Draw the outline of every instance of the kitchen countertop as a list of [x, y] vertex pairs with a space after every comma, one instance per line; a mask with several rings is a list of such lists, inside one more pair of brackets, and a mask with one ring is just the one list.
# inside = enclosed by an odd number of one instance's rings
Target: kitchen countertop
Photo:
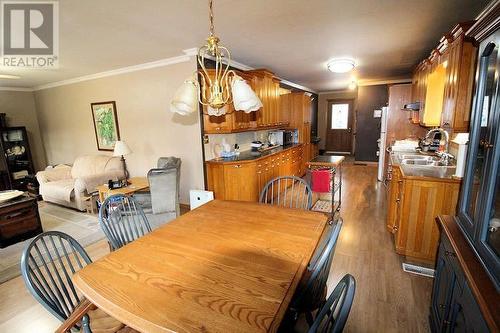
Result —
[[[415, 165], [405, 165], [400, 163], [399, 154], [409, 154], [407, 153], [390, 153], [391, 165], [400, 167], [403, 177], [408, 178], [416, 178], [418, 179], [427, 178], [430, 180], [438, 180], [455, 182], [459, 182], [462, 180], [451, 177], [455, 174], [456, 166], [440, 167], [435, 167]], [[414, 154], [419, 154], [417, 153], [411, 153]]]
[[239, 152], [241, 153], [237, 156], [226, 158], [216, 158], [205, 162], [208, 163], [224, 163], [239, 162], [252, 161], [260, 159], [283, 151], [303, 145], [301, 142], [296, 144], [292, 144], [281, 146], [279, 146], [259, 152], [254, 152], [250, 150]]

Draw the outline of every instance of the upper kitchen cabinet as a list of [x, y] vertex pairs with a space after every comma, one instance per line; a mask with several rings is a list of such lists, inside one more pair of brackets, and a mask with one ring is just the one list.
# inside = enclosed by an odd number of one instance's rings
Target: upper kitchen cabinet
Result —
[[[225, 115], [217, 116], [209, 115], [207, 111], [207, 106], [203, 106], [204, 132], [207, 134], [213, 134], [239, 132], [250, 130], [254, 130], [256, 127], [256, 112], [247, 113], [240, 111], [236, 111], [232, 103], [228, 103], [225, 107], [227, 108]], [[246, 80], [254, 90], [253, 83], [253, 77], [244, 72], [236, 71], [237, 74]], [[208, 69], [207, 71], [210, 76], [214, 76], [214, 69]]]
[[[229, 133], [251, 131], [268, 128], [275, 128], [287, 126], [289, 122], [287, 115], [282, 110], [280, 103], [280, 81], [269, 71], [262, 69], [263, 70], [241, 71], [236, 71], [238, 75], [245, 79], [262, 101], [263, 107], [256, 112], [246, 113], [234, 110], [233, 103], [228, 103], [226, 114], [221, 116], [212, 116], [208, 115], [206, 106], [203, 107], [204, 125], [204, 132], [208, 134]], [[213, 70], [208, 70], [209, 75], [213, 74]]]
[[471, 22], [459, 24], [448, 34], [441, 39], [439, 44], [429, 57], [421, 62], [414, 71], [413, 79], [412, 100], [420, 103], [420, 112], [416, 115], [412, 115], [412, 121], [426, 127], [433, 127], [440, 126], [452, 132], [463, 132], [468, 130], [472, 96], [472, 89], [474, 81], [474, 70], [476, 62], [476, 48], [471, 40], [465, 36], [465, 31], [471, 26]]
[[443, 111], [441, 121], [441, 127], [448, 129], [454, 132], [467, 132], [469, 128], [470, 115], [476, 62], [477, 49], [474, 45], [472, 39], [466, 38], [465, 31], [472, 25], [469, 23], [457, 25], [451, 32], [451, 42], [445, 52], [447, 53], [447, 69], [445, 85]]
[[280, 105], [280, 82], [271, 71], [263, 69], [255, 70], [246, 72], [253, 77], [253, 86], [257, 95], [261, 99], [263, 106], [257, 113], [257, 127], [262, 128], [270, 128], [288, 125], [288, 122], [283, 117]]

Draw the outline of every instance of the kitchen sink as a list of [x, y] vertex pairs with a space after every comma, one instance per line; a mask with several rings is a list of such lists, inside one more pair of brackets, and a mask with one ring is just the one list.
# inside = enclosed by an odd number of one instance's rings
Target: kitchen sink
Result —
[[439, 157], [433, 156], [420, 155], [410, 154], [404, 154], [399, 156], [399, 158], [402, 160], [427, 160], [438, 161], [439, 159]]
[[441, 167], [454, 167], [454, 165], [450, 165], [450, 164], [447, 165], [441, 161], [431, 157], [431, 159], [403, 159], [401, 160], [401, 164], [408, 165], [422, 166]]

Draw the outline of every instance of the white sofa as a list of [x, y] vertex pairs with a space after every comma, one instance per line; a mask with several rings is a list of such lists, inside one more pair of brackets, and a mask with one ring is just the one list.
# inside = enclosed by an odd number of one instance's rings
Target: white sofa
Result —
[[97, 186], [107, 183], [110, 179], [112, 180], [125, 179], [125, 174], [122, 163], [119, 157], [115, 157], [103, 155], [85, 155], [77, 158], [74, 162], [73, 166], [61, 165], [37, 173], [37, 179], [40, 184], [40, 193], [44, 201], [52, 202], [58, 204], [77, 209], [81, 211], [85, 210], [85, 199], [89, 193], [94, 192]]

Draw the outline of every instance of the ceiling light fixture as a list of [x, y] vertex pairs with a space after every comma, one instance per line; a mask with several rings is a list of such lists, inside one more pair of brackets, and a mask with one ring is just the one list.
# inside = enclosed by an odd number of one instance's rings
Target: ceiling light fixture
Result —
[[327, 67], [331, 72], [338, 73], [345, 73], [351, 71], [355, 66], [355, 61], [351, 59], [335, 59], [329, 62], [328, 61]]
[[21, 77], [16, 75], [4, 74], [0, 74], [0, 79], [20, 79]]
[[[186, 115], [196, 111], [197, 105], [199, 103], [207, 107], [207, 113], [210, 115], [219, 116], [227, 113], [227, 104], [233, 102], [235, 110], [240, 110], [248, 113], [259, 110], [263, 105], [261, 101], [245, 80], [236, 74], [230, 67], [231, 56], [229, 50], [224, 46], [219, 44], [219, 38], [215, 35], [214, 30], [213, 1], [209, 0], [209, 15], [210, 29], [209, 36], [205, 45], [199, 48], [197, 58], [201, 71], [197, 71], [194, 76], [185, 80], [182, 86], [178, 89], [171, 102], [171, 111], [182, 115]], [[205, 59], [212, 58], [215, 62], [215, 68], [212, 75], [209, 74], [205, 66]], [[197, 81], [197, 76], [199, 76], [201, 83]]]

